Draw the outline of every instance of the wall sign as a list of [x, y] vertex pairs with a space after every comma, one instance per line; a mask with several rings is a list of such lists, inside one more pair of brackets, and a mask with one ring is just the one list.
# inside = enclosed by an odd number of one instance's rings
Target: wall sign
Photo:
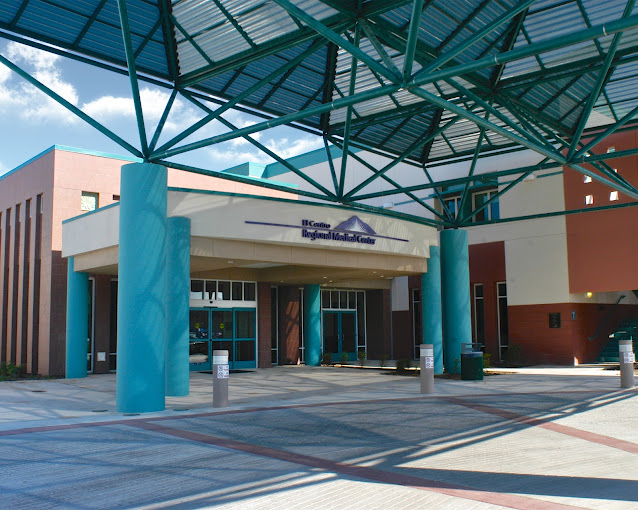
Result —
[[326, 222], [306, 219], [302, 219], [300, 225], [268, 223], [269, 222], [245, 221], [246, 224], [260, 225], [274, 227], [292, 228], [301, 230], [301, 237], [315, 241], [319, 240], [336, 241], [347, 243], [357, 243], [375, 246], [377, 239], [387, 239], [402, 242], [408, 242], [410, 240], [381, 235], [375, 232], [370, 226], [355, 215], [337, 225], [333, 229], [332, 225]]

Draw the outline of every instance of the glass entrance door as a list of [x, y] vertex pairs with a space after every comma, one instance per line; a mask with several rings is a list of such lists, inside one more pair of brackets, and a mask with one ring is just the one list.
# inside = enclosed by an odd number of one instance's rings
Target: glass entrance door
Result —
[[213, 350], [227, 350], [229, 354], [229, 369], [256, 368], [256, 312], [255, 308], [203, 309], [191, 309], [190, 311], [190, 370], [203, 371], [212, 370], [212, 356]]
[[209, 310], [203, 309], [191, 309], [189, 321], [189, 357], [190, 369], [199, 371], [204, 370], [212, 370], [210, 330], [210, 314]]
[[357, 330], [356, 311], [323, 311], [323, 318], [324, 344], [324, 353], [331, 353], [334, 361], [340, 361], [345, 352], [346, 360], [353, 361], [357, 359], [357, 347], [356, 349]]

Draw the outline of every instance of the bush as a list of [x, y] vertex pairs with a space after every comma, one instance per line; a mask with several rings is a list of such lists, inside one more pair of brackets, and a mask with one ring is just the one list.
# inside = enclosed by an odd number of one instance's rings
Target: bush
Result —
[[522, 356], [522, 349], [520, 345], [514, 345], [508, 346], [503, 357], [503, 363], [507, 365], [512, 365], [516, 366], [521, 364]]
[[0, 380], [13, 380], [23, 378], [27, 375], [26, 370], [26, 366], [22, 365], [17, 365], [10, 363], [4, 363], [0, 365]]
[[385, 367], [387, 363], [388, 359], [387, 353], [386, 355], [385, 353], [381, 355], [379, 359], [380, 367]]
[[364, 366], [366, 362], [366, 355], [365, 351], [358, 351], [358, 358], [360, 365], [360, 366]]
[[406, 371], [411, 368], [412, 364], [412, 360], [408, 358], [405, 358], [397, 360], [396, 365], [396, 370], [398, 373], [402, 373]]
[[491, 354], [487, 353], [483, 353], [483, 367], [484, 369], [491, 368]]
[[347, 352], [342, 352], [340, 358], [341, 363], [344, 363], [348, 361], [349, 356]]
[[323, 356], [323, 363], [327, 365], [331, 365], [333, 362], [333, 357], [332, 353], [328, 352], [325, 352]]

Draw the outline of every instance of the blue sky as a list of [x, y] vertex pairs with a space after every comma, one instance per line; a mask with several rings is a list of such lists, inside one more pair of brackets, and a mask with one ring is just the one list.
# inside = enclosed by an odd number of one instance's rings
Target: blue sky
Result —
[[[50, 99], [0, 63], [0, 174], [10, 170], [54, 144], [70, 146], [128, 156], [127, 151]], [[22, 45], [0, 40], [0, 53], [133, 145], [139, 148], [139, 141], [128, 77], [112, 73]], [[200, 150], [189, 155], [181, 156], [177, 161], [212, 170], [221, 170], [246, 162], [269, 163], [271, 159], [242, 138]], [[320, 138], [283, 126], [254, 135], [260, 142], [281, 156], [287, 158], [322, 147]], [[150, 138], [168, 100], [169, 91], [140, 82], [140, 87], [148, 134]], [[164, 130], [160, 145], [204, 116], [191, 103], [178, 98]], [[223, 116], [240, 128], [260, 120], [238, 112], [230, 111]], [[228, 131], [221, 124], [213, 122], [185, 141], [190, 141]]]

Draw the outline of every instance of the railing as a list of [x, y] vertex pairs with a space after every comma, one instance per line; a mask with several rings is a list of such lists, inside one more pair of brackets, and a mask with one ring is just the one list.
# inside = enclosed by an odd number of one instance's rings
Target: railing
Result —
[[595, 340], [599, 335], [615, 311], [620, 302], [627, 296], [621, 295], [618, 299], [616, 303], [614, 304], [593, 336], [588, 337], [589, 341]]

